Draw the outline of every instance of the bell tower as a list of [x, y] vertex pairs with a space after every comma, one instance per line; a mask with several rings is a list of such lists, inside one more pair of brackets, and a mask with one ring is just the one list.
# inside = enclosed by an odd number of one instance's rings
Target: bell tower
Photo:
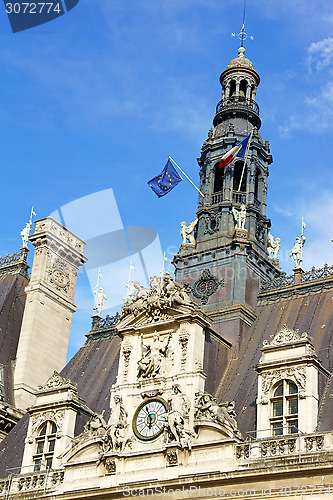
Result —
[[[254, 308], [259, 288], [259, 279], [273, 279], [281, 273], [277, 259], [270, 258], [267, 251], [267, 238], [270, 222], [266, 215], [267, 180], [269, 173], [269, 166], [272, 162], [269, 145], [259, 133], [261, 122], [259, 115], [259, 107], [255, 100], [260, 78], [251, 61], [245, 57], [245, 49], [242, 45], [238, 50], [238, 56], [231, 61], [221, 75], [222, 98], [217, 105], [212, 127], [201, 149], [201, 156], [197, 159], [200, 170], [200, 189], [204, 196], [200, 196], [197, 216], [198, 220], [195, 231], [196, 244], [182, 244], [174, 259], [176, 281], [183, 283], [188, 282], [191, 287], [193, 296], [202, 304], [203, 310], [212, 318], [214, 330], [220, 332], [237, 349], [247, 328], [255, 321]], [[220, 162], [222, 157], [249, 135], [251, 136], [245, 158], [234, 158], [230, 163], [223, 167]]]

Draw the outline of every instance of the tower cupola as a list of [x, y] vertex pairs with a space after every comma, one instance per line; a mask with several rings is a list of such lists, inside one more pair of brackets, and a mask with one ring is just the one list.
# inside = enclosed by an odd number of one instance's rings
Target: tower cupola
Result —
[[218, 102], [216, 109], [216, 114], [213, 121], [214, 126], [216, 126], [224, 121], [227, 117], [245, 116], [252, 125], [259, 129], [261, 125], [261, 121], [259, 117], [259, 107], [255, 101], [256, 91], [261, 79], [258, 74], [254, 69], [252, 62], [245, 56], [245, 49], [242, 45], [238, 50], [238, 57], [231, 60], [226, 69], [222, 73], [220, 77], [220, 81], [222, 88], [222, 100]]

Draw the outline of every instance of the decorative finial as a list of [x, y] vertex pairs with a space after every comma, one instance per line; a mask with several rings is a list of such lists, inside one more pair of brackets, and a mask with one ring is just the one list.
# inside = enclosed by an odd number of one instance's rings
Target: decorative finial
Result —
[[253, 36], [249, 36], [245, 31], [245, 20], [246, 4], [246, 0], [244, 0], [244, 1], [243, 21], [241, 31], [237, 34], [232, 32], [231, 36], [235, 37], [237, 36], [241, 41], [241, 45], [239, 49], [238, 50], [239, 57], [244, 57], [245, 51], [245, 49], [243, 45], [244, 44], [244, 40], [248, 39], [253, 40]]
[[107, 300], [107, 296], [104, 293], [104, 289], [101, 287], [99, 290], [99, 281], [102, 277], [102, 276], [99, 268], [98, 272], [98, 276], [97, 283], [94, 289], [95, 300], [95, 304], [93, 309], [94, 311], [94, 315], [100, 316], [102, 309], [103, 309], [104, 301]]
[[37, 215], [36, 214], [33, 209], [35, 208], [33, 207], [32, 206], [31, 210], [29, 222], [27, 223], [23, 229], [20, 234], [22, 241], [22, 248], [28, 248], [28, 241], [30, 232], [32, 228], [32, 219], [33, 215]]

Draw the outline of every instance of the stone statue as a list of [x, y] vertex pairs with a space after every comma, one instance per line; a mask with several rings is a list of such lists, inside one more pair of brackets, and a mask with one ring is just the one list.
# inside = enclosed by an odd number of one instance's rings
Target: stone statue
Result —
[[126, 444], [127, 440], [127, 429], [128, 425], [127, 421], [128, 417], [128, 413], [124, 407], [122, 398], [118, 395], [114, 396], [113, 404], [111, 410], [111, 414], [106, 428], [107, 430], [107, 434], [104, 440], [103, 449], [105, 452], [110, 450], [117, 451], [121, 451]]
[[269, 256], [272, 254], [273, 254], [273, 258], [276, 259], [277, 257], [277, 253], [279, 252], [280, 248], [281, 244], [280, 246], [281, 239], [279, 238], [274, 239], [274, 238], [269, 231], [268, 235], [268, 239], [267, 252]]
[[186, 223], [187, 222], [182, 221], [181, 224], [181, 229], [180, 233], [183, 240], [182, 244], [187, 244], [187, 239], [190, 244], [195, 245], [196, 241], [194, 237], [191, 233], [192, 233], [196, 225], [197, 225], [198, 219], [197, 218], [192, 222], [191, 222], [187, 228]]
[[306, 240], [305, 236], [303, 234], [299, 237], [296, 237], [296, 241], [294, 244], [290, 254], [289, 255], [293, 260], [295, 264], [295, 268], [299, 268], [301, 267], [302, 259], [302, 250]]
[[136, 289], [134, 285], [134, 281], [131, 279], [131, 275], [132, 271], [136, 271], [136, 268], [132, 265], [132, 261], [130, 261], [129, 276], [127, 282], [125, 283], [125, 287], [126, 287], [128, 291], [126, 297], [122, 300], [124, 300], [124, 304], [126, 305], [135, 297], [136, 293]]
[[232, 207], [232, 211], [235, 221], [235, 229], [245, 229], [246, 215], [246, 207], [244, 203], [241, 206], [240, 210], [238, 210], [234, 207]]
[[102, 287], [98, 292], [98, 286], [97, 284], [94, 290], [94, 295], [96, 295], [95, 302], [94, 310], [95, 310], [97, 315], [100, 315], [103, 308], [104, 302], [106, 299], [107, 301], [107, 297], [104, 293], [104, 289]]
[[181, 285], [173, 281], [169, 273], [165, 273], [164, 276], [156, 276], [152, 277], [150, 283], [152, 289], [142, 287], [137, 281], [133, 281], [133, 285], [136, 289], [136, 293], [133, 299], [127, 304], [125, 303], [122, 309], [120, 319], [124, 318], [129, 314], [136, 316], [144, 310], [147, 314], [146, 322], [151, 322], [169, 318], [168, 308], [172, 307], [176, 307], [180, 305], [195, 309], [198, 307], [190, 297], [191, 290], [188, 284]]
[[[169, 333], [168, 339], [165, 345], [159, 338], [159, 334], [155, 331], [153, 336], [153, 340], [150, 345], [145, 346], [143, 343], [143, 336], [141, 333], [142, 358], [138, 362], [138, 378], [147, 378], [154, 377], [160, 373], [161, 369], [162, 361], [166, 356], [166, 355], [172, 335], [173, 334]], [[144, 354], [144, 350], [146, 351]]]
[[199, 419], [203, 418], [204, 419], [212, 420], [230, 429], [231, 434], [238, 435], [240, 436], [240, 433], [237, 428], [236, 414], [234, 410], [234, 402], [228, 402], [220, 404], [217, 402], [216, 398], [209, 394], [210, 393], [204, 392], [206, 393], [198, 393], [196, 396], [196, 405], [195, 418]]
[[172, 388], [172, 393], [168, 401], [169, 406], [168, 419], [168, 424], [165, 430], [166, 442], [178, 441], [184, 449], [186, 447], [191, 449], [191, 438], [195, 436], [193, 432], [186, 427], [190, 406], [187, 397], [183, 394], [179, 385], [175, 384]]
[[36, 214], [33, 210], [34, 207], [32, 207], [30, 217], [29, 222], [25, 224], [25, 226], [22, 230], [20, 234], [22, 241], [22, 247], [24, 248], [28, 248], [28, 241], [30, 232], [32, 228], [32, 219], [33, 215], [37, 215]]

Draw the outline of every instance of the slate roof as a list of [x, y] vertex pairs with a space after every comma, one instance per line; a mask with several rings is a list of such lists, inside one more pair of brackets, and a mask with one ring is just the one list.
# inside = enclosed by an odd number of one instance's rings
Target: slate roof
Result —
[[0, 362], [4, 367], [4, 381], [5, 391], [4, 400], [10, 404], [14, 404], [13, 391], [13, 368], [12, 361], [15, 360], [23, 315], [25, 303], [25, 287], [28, 283], [28, 279], [20, 274], [5, 274], [0, 277]]
[[[239, 427], [245, 438], [248, 431], [254, 431], [256, 423], [256, 411], [257, 379], [254, 367], [258, 362], [261, 355], [260, 349], [265, 339], [269, 340], [284, 324], [293, 329], [299, 329], [299, 333], [306, 332], [312, 337], [319, 360], [327, 370], [332, 371], [333, 349], [332, 339], [333, 327], [333, 278], [312, 281], [301, 286], [292, 285], [276, 290], [272, 298], [266, 292], [259, 295], [255, 312], [257, 319], [246, 333], [237, 358], [230, 359], [230, 345], [208, 329], [206, 336], [206, 355], [204, 365], [207, 375], [207, 388], [216, 388], [216, 395], [219, 401], [235, 401], [235, 407]], [[98, 412], [105, 410], [105, 418], [109, 418], [109, 388], [115, 383], [118, 366], [120, 346], [120, 339], [112, 335], [108, 338], [95, 336], [94, 339], [83, 346], [62, 371], [61, 375], [77, 383], [79, 396], [84, 399], [89, 407]], [[6, 477], [8, 467], [19, 467], [22, 458], [27, 417], [26, 415], [0, 445], [0, 477]], [[333, 381], [322, 374], [319, 380], [320, 403], [318, 431], [333, 430]], [[81, 415], [78, 419], [76, 434], [82, 431], [85, 419]]]

